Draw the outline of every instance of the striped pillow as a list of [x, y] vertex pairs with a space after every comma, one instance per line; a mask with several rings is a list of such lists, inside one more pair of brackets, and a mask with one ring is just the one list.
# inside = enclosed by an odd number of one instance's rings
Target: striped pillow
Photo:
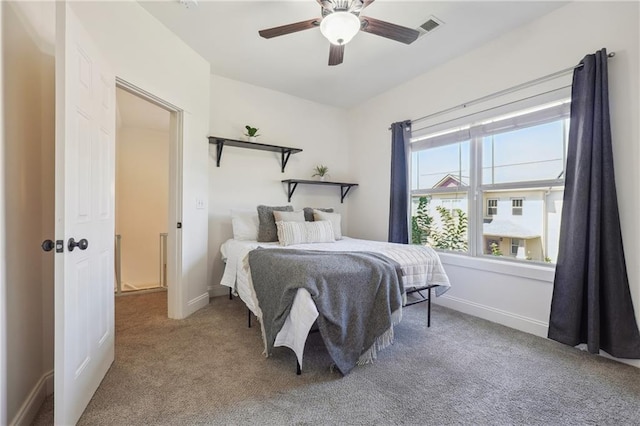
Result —
[[334, 242], [335, 240], [331, 222], [327, 221], [303, 222], [290, 222], [278, 221], [276, 223], [278, 239], [281, 246], [285, 246], [297, 244], [315, 243], [326, 242]]

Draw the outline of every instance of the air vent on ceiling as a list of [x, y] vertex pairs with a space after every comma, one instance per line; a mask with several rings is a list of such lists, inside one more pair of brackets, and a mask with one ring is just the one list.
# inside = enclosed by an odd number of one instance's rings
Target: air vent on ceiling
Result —
[[432, 15], [429, 19], [417, 28], [416, 29], [421, 32], [420, 38], [428, 33], [432, 32], [444, 24], [444, 22]]

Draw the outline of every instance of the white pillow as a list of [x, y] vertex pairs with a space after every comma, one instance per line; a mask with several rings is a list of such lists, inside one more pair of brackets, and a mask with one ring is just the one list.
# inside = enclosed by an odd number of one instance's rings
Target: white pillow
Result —
[[335, 240], [331, 223], [327, 221], [304, 222], [291, 222], [277, 221], [276, 223], [278, 238], [280, 245], [285, 246], [296, 244], [330, 242], [334, 242]]
[[233, 236], [235, 240], [257, 241], [259, 223], [257, 211], [255, 209], [247, 210], [238, 209], [236, 210], [231, 210], [231, 217], [233, 232]]
[[273, 211], [275, 222], [281, 221], [288, 222], [304, 222], [305, 220], [303, 210], [290, 212], [284, 211]]
[[338, 213], [331, 213], [325, 212], [318, 210], [314, 210], [314, 221], [329, 221], [333, 227], [333, 231], [335, 239], [338, 240], [342, 239], [341, 226], [341, 215]]

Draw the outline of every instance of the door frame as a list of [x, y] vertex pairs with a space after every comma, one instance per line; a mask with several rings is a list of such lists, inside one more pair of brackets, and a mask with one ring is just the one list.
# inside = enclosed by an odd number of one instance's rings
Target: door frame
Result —
[[[6, 294], [5, 265], [6, 261], [5, 250], [5, 216], [6, 200], [4, 192], [5, 190], [4, 152], [5, 148], [4, 133], [4, 97], [3, 88], [4, 84], [3, 73], [3, 57], [0, 51], [0, 130], [0, 168], [0, 424], [8, 424], [9, 419], [6, 418], [7, 389], [6, 376], [6, 325], [7, 321], [6, 312]], [[3, 40], [3, 11], [6, 3], [2, 2], [0, 5], [0, 46], [2, 46]]]
[[177, 224], [182, 222], [182, 184], [183, 124], [184, 111], [178, 107], [143, 89], [128, 82], [116, 75], [116, 87], [126, 91], [163, 109], [170, 113], [169, 167], [169, 183], [167, 257], [167, 305], [169, 318], [182, 318], [183, 299], [181, 290], [182, 284], [182, 233]]

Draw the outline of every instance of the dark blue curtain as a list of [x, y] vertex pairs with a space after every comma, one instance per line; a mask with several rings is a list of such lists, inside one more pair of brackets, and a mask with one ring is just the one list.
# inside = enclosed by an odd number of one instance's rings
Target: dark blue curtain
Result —
[[407, 121], [399, 122], [391, 124], [392, 138], [391, 173], [390, 194], [390, 204], [389, 227], [388, 241], [396, 243], [408, 244], [409, 240], [408, 225], [408, 207], [409, 203], [408, 196], [408, 148], [411, 132], [411, 123], [408, 119]]
[[585, 57], [582, 62], [583, 66], [575, 69], [573, 77], [570, 124], [564, 198], [562, 213], [558, 260], [556, 269], [548, 335], [551, 339], [573, 346], [586, 342], [589, 352], [598, 353], [601, 349], [618, 358], [640, 358], [640, 334], [637, 326], [629, 287], [623, 248], [614, 175], [608, 97], [607, 52], [603, 49]]

